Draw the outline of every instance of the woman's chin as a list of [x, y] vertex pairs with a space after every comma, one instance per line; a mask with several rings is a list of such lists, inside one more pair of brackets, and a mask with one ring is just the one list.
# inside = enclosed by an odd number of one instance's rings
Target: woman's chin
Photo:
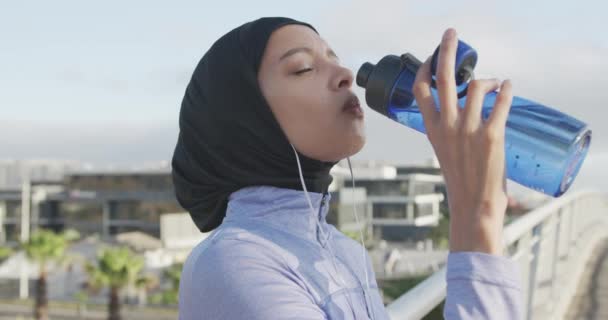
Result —
[[357, 139], [352, 139], [347, 143], [342, 146], [345, 147], [335, 151], [340, 151], [342, 152], [332, 154], [332, 155], [327, 157], [328, 160], [323, 160], [329, 162], [337, 162], [349, 157], [355, 155], [362, 150], [366, 142], [365, 136], [361, 136]]
[[358, 153], [362, 150], [366, 143], [366, 138], [363, 134], [363, 136], [361, 136], [357, 144], [355, 145], [353, 145], [353, 147], [347, 156], [348, 157], [352, 156]]

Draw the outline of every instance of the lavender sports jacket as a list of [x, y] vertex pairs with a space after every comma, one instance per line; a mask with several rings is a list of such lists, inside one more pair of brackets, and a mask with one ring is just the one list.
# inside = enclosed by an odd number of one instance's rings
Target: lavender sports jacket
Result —
[[[312, 320], [321, 319], [366, 319], [387, 320], [389, 317], [382, 302], [369, 257], [361, 244], [347, 237], [326, 221], [330, 194], [309, 192], [316, 213], [311, 212], [303, 191], [266, 186], [255, 186], [241, 189], [231, 195], [226, 216], [222, 224], [192, 250], [186, 261], [181, 276], [179, 296], [179, 320], [210, 319], [230, 320], [245, 319], [251, 320], [292, 319]], [[444, 311], [444, 319], [522, 319], [522, 294], [517, 265], [508, 258], [476, 252], [450, 252], [447, 261], [447, 293]], [[365, 253], [370, 291], [367, 290], [365, 270], [361, 262]], [[315, 223], [318, 218], [326, 238]]]

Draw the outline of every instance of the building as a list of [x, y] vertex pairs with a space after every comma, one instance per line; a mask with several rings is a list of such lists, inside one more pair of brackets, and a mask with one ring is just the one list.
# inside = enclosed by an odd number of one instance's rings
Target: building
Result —
[[156, 237], [160, 237], [160, 216], [164, 213], [183, 211], [175, 199], [170, 172], [164, 171], [148, 171], [146, 172], [122, 172], [72, 173], [66, 174], [61, 181], [34, 181], [24, 184], [22, 190], [0, 190], [0, 218], [1, 222], [0, 239], [9, 242], [17, 242], [21, 237], [21, 227], [27, 225], [31, 226], [24, 229], [25, 234], [40, 227], [57, 231], [72, 228], [85, 235], [97, 233], [106, 238], [120, 233], [132, 231], [141, 231]]
[[338, 190], [331, 192], [331, 197], [330, 206], [327, 217], [328, 223], [332, 224], [343, 233], [359, 241], [362, 232], [364, 240], [367, 244], [373, 235], [371, 222], [372, 218], [372, 213], [368, 205], [368, 200], [365, 188], [357, 188], [343, 187]]
[[[346, 196], [353, 191], [349, 168], [344, 168], [344, 164], [334, 167], [331, 172], [335, 179], [331, 186], [333, 203], [328, 216], [328, 220], [344, 233], [349, 234], [356, 232], [356, 239], [359, 238], [359, 228], [364, 232], [364, 239], [400, 241], [415, 241], [424, 239], [430, 230], [439, 224], [442, 208], [447, 207], [447, 197], [444, 181], [439, 168], [433, 165], [421, 166], [393, 166], [385, 164], [365, 163], [353, 166], [353, 172], [355, 183], [355, 196]], [[352, 206], [358, 207], [359, 222], [354, 222]]]
[[74, 170], [79, 170], [86, 166], [77, 161], [59, 160], [48, 159], [26, 160], [0, 159], [0, 190], [20, 189], [24, 181], [29, 179], [33, 181], [46, 180], [59, 180], [67, 173]]
[[[58, 180], [36, 180], [23, 184], [21, 190], [5, 190], [0, 192], [0, 241], [13, 243], [26, 238], [30, 231], [41, 227], [58, 231], [70, 228], [79, 231], [82, 235], [99, 234], [104, 240], [121, 233], [139, 231], [164, 240], [165, 245], [180, 243], [180, 237], [191, 246], [193, 240], [201, 241], [201, 237], [191, 234], [199, 232], [183, 208], [179, 206], [174, 194], [170, 169], [159, 169], [144, 171], [74, 172], [68, 173]], [[399, 241], [410, 240], [423, 237], [430, 228], [437, 225], [445, 198], [445, 190], [442, 177], [437, 174], [438, 169], [432, 166], [402, 167], [375, 162], [358, 164], [353, 169], [355, 186], [353, 190], [349, 169], [338, 165], [331, 170], [334, 180], [330, 186], [332, 197], [327, 220], [344, 233], [358, 240], [360, 230], [368, 243], [381, 239]], [[166, 223], [171, 230], [192, 230], [187, 235], [178, 231], [174, 236], [162, 236], [161, 231], [161, 214], [182, 213], [181, 218], [173, 218], [176, 222]]]
[[13, 242], [17, 242], [19, 238], [21, 210], [21, 190], [0, 190], [0, 243]]

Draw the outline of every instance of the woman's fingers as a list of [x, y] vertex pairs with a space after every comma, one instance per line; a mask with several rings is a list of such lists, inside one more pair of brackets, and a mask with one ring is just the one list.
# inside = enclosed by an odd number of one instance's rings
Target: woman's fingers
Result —
[[455, 61], [458, 42], [455, 30], [451, 28], [446, 30], [443, 36], [439, 51], [436, 79], [440, 105], [440, 111], [442, 122], [449, 124], [453, 124], [456, 119], [458, 111], [457, 102], [458, 102], [456, 85], [455, 80]]
[[461, 122], [463, 127], [462, 129], [467, 132], [472, 132], [477, 130], [481, 123], [481, 112], [486, 94], [499, 88], [500, 84], [499, 79], [484, 79], [482, 80], [474, 80], [469, 83], [466, 99], [465, 107], [462, 113], [462, 118]]
[[421, 113], [422, 113], [424, 123], [427, 134], [432, 130], [432, 126], [438, 121], [440, 116], [435, 104], [431, 91], [431, 72], [430, 67], [431, 57], [429, 57], [418, 69], [413, 87], [413, 91]]
[[500, 135], [504, 134], [505, 129], [508, 116], [512, 103], [512, 85], [510, 80], [507, 80], [502, 83], [500, 92], [498, 93], [495, 104], [492, 111], [486, 124], [487, 129], [496, 133]]

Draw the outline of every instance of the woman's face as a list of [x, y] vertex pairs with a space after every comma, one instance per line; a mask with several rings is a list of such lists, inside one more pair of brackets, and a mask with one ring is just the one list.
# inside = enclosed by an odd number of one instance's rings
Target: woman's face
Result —
[[364, 119], [362, 115], [344, 109], [345, 105], [357, 98], [351, 90], [353, 75], [349, 69], [341, 66], [338, 58], [325, 41], [310, 28], [300, 25], [287, 25], [274, 31], [267, 43], [258, 74], [258, 81], [264, 95], [278, 122], [289, 140], [299, 152], [313, 159], [324, 161], [338, 161], [358, 152], [365, 145]]

